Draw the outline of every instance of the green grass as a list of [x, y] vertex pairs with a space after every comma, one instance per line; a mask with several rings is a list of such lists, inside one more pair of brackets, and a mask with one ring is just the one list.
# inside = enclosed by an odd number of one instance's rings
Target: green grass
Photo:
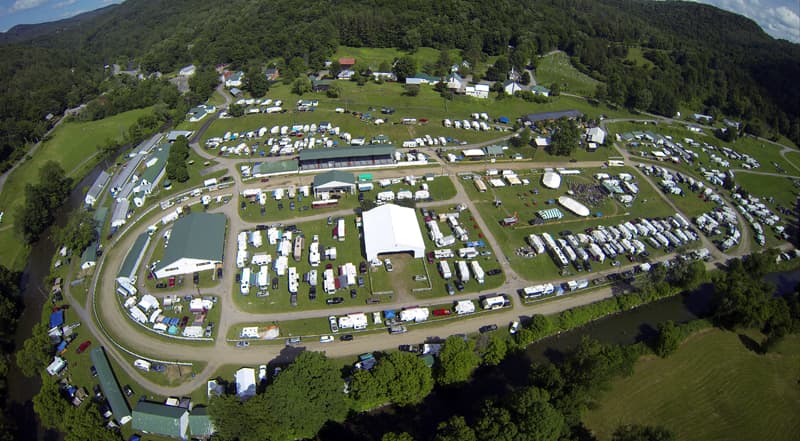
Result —
[[69, 176], [73, 177], [77, 182], [87, 170], [89, 166], [94, 164], [94, 157], [99, 147], [104, 145], [110, 140], [118, 142], [123, 140], [129, 127], [140, 117], [151, 112], [151, 107], [126, 112], [97, 121], [87, 122], [67, 122], [58, 127], [51, 137], [37, 150], [31, 158], [26, 160], [10, 174], [0, 194], [0, 211], [5, 212], [1, 226], [12, 228], [0, 231], [0, 262], [15, 270], [23, 270], [27, 256], [27, 249], [13, 231], [13, 222], [12, 215], [16, 207], [24, 204], [24, 190], [26, 185], [38, 182], [39, 168], [51, 160], [58, 162]]
[[555, 82], [561, 86], [561, 91], [586, 96], [592, 96], [597, 86], [600, 82], [579, 71], [573, 67], [567, 54], [559, 52], [558, 52], [539, 58], [535, 73], [536, 83], [548, 87]]
[[[421, 72], [425, 65], [436, 63], [440, 55], [440, 50], [428, 47], [424, 47], [418, 48], [415, 52], [410, 53], [393, 48], [380, 48], [358, 47], [339, 46], [336, 52], [331, 56], [331, 60], [337, 60], [343, 57], [351, 57], [356, 59], [356, 63], [360, 66], [369, 67], [374, 71], [377, 71], [381, 63], [385, 61], [391, 65], [394, 60], [403, 56], [409, 55], [416, 60], [418, 68]], [[455, 63], [461, 60], [460, 51], [454, 49], [449, 51], [451, 62]]]
[[[541, 172], [534, 174], [520, 174], [520, 178], [528, 178], [532, 182], [528, 185], [490, 189], [485, 193], [479, 193], [471, 182], [464, 181], [465, 190], [476, 205], [483, 219], [488, 225], [491, 232], [500, 244], [505, 257], [520, 276], [531, 281], [551, 280], [560, 276], [559, 268], [548, 255], [544, 255], [528, 258], [516, 255], [515, 250], [521, 247], [527, 247], [526, 239], [529, 234], [547, 232], [555, 236], [561, 231], [570, 230], [576, 233], [590, 227], [601, 225], [615, 225], [627, 220], [643, 217], [659, 217], [674, 214], [656, 193], [656, 191], [643, 180], [637, 181], [640, 191], [632, 206], [628, 208], [613, 200], [607, 198], [597, 207], [589, 207], [593, 213], [600, 211], [604, 215], [600, 218], [579, 218], [561, 207], [564, 217], [559, 221], [547, 221], [544, 225], [529, 226], [527, 221], [536, 217], [536, 212], [543, 209], [557, 207], [557, 205], [546, 205], [547, 199], [554, 199], [566, 193], [566, 185], [570, 182], [586, 184], [593, 181], [592, 175], [601, 169], [583, 169], [581, 175], [565, 177], [559, 190], [548, 190], [541, 185]], [[516, 226], [508, 227], [501, 226], [501, 220], [516, 213], [521, 221]], [[593, 270], [601, 270], [610, 268], [611, 259], [607, 259], [605, 263], [593, 263]], [[617, 169], [603, 171], [615, 173], [626, 172], [636, 175], [630, 168], [625, 167]], [[658, 256], [664, 252], [647, 247], [652, 256]], [[494, 205], [495, 197], [504, 203], [497, 209]], [[529, 192], [536, 188], [540, 194], [534, 195]]]
[[644, 57], [643, 51], [641, 47], [628, 47], [628, 53], [625, 59], [626, 61], [630, 61], [632, 64], [648, 68], [654, 67], [654, 64], [649, 60]]
[[791, 151], [793, 152], [787, 152], [785, 155], [787, 159], [790, 163], [796, 167], [800, 167], [800, 152], [796, 151]]
[[[691, 336], [670, 358], [644, 357], [636, 362], [634, 376], [614, 381], [610, 390], [599, 402], [598, 406], [585, 414], [584, 423], [601, 439], [609, 439], [612, 432], [620, 424], [662, 425], [674, 433], [676, 439], [705, 441], [747, 439], [793, 440], [800, 429], [800, 390], [797, 386], [797, 379], [800, 374], [800, 339], [796, 335], [788, 337], [773, 354], [758, 355], [746, 349], [735, 333], [712, 330]], [[758, 341], [762, 336], [748, 333]]]
[[[359, 88], [354, 82], [336, 81], [342, 92], [338, 99], [327, 98], [324, 93], [310, 93], [299, 97], [291, 93], [288, 85], [277, 85], [268, 91], [268, 97], [283, 100], [285, 108], [292, 109], [297, 99], [316, 99], [321, 103], [315, 112], [299, 113], [291, 111], [284, 114], [261, 114], [214, 121], [203, 138], [222, 137], [227, 131], [240, 132], [258, 129], [263, 126], [270, 128], [276, 125], [308, 124], [328, 121], [356, 137], [370, 138], [379, 134], [387, 135], [395, 144], [423, 135], [451, 137], [462, 141], [479, 142], [492, 140], [507, 136], [507, 132], [490, 131], [484, 132], [442, 127], [443, 119], [469, 119], [472, 112], [485, 112], [493, 119], [504, 116], [514, 119], [528, 113], [575, 109], [595, 118], [603, 113], [611, 117], [631, 117], [628, 112], [609, 108], [601, 105], [594, 106], [582, 99], [564, 96], [555, 97], [548, 103], [540, 104], [530, 103], [518, 98], [491, 99], [481, 100], [458, 95], [451, 101], [444, 100], [430, 87], [423, 86], [417, 97], [402, 96], [403, 85], [397, 83], [369, 84]], [[389, 123], [379, 126], [363, 121], [351, 115], [334, 113], [335, 108], [341, 107], [351, 111], [370, 112], [376, 117], [380, 117], [380, 108], [384, 106], [392, 107], [397, 111], [388, 117]], [[407, 117], [430, 119], [428, 125], [413, 125], [391, 124]]]
[[[778, 173], [784, 172], [790, 175], [800, 175], [800, 170], [780, 155], [781, 147], [761, 141], [749, 136], [739, 138], [733, 143], [724, 142], [705, 129], [702, 133], [695, 133], [690, 131], [681, 124], [661, 124], [630, 122], [608, 124], [609, 136], [613, 137], [617, 134], [635, 131], [647, 131], [666, 136], [671, 136], [675, 142], [680, 142], [690, 150], [696, 151], [699, 156], [691, 166], [684, 163], [678, 164], [670, 164], [670, 168], [681, 168], [695, 171], [701, 167], [709, 169], [720, 168], [711, 161], [708, 153], [704, 153], [700, 148], [693, 148], [683, 142], [683, 138], [690, 138], [698, 142], [704, 142], [717, 147], [726, 146], [738, 152], [748, 154], [759, 161], [761, 166], [755, 171]], [[654, 148], [644, 147], [637, 148], [622, 146], [637, 155], [642, 151], [652, 151]], [[741, 168], [742, 161], [729, 160], [732, 168]], [[725, 158], [720, 152], [716, 152], [717, 156]]]

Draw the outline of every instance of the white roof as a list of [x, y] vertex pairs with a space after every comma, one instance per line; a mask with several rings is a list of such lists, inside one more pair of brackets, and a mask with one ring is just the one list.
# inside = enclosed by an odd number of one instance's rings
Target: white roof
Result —
[[589, 216], [590, 211], [587, 207], [575, 200], [569, 197], [563, 196], [558, 198], [559, 204], [570, 211], [579, 216]]
[[551, 189], [556, 189], [560, 186], [561, 182], [561, 177], [558, 173], [554, 172], [545, 172], [544, 177], [543, 175], [542, 181], [543, 185]]
[[235, 378], [237, 395], [241, 398], [246, 398], [255, 396], [256, 392], [256, 382], [255, 369], [251, 368], [242, 368], [235, 372]]
[[386, 204], [363, 213], [363, 224], [366, 259], [371, 260], [377, 258], [378, 254], [412, 251], [415, 258], [423, 257], [425, 249], [424, 242], [414, 209], [390, 204]]
[[606, 134], [601, 127], [594, 127], [587, 130], [587, 137], [590, 142], [594, 142], [599, 144], [603, 144]]

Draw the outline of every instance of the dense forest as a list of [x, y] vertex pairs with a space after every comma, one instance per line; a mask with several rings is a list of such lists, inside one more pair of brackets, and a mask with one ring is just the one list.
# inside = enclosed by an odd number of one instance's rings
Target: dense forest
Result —
[[[333, 3], [307, 0], [235, 0], [220, 3], [209, 0], [128, 0], [122, 4], [57, 25], [12, 29], [0, 39], [1, 73], [5, 79], [0, 105], [0, 161], [15, 157], [25, 143], [40, 139], [49, 125], [43, 118], [106, 93], [107, 64], [139, 66], [146, 72], [168, 72], [190, 63], [211, 67], [224, 63], [249, 70], [270, 62], [278, 64], [288, 80], [321, 66], [339, 45], [401, 48], [412, 51], [419, 46], [461, 49], [466, 59], [474, 62], [499, 54], [513, 66], [535, 62], [535, 57], [555, 49], [565, 50], [578, 68], [603, 82], [595, 97], [617, 104], [670, 116], [684, 103], [697, 110], [744, 120], [750, 133], [772, 136], [782, 134], [800, 144], [800, 82], [800, 46], [771, 38], [749, 19], [693, 2], [661, 2], [638, 0], [553, 0], [480, 2], [472, 0], [448, 0], [395, 2], [388, 0], [341, 0]], [[640, 48], [647, 63], [637, 63], [627, 58], [630, 48]]]

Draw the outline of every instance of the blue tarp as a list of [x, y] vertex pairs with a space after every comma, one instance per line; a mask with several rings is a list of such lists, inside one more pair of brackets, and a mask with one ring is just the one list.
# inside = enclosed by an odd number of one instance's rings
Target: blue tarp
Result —
[[64, 322], [64, 311], [62, 310], [58, 310], [60, 311], [53, 312], [50, 317], [50, 328], [61, 326]]
[[393, 310], [385, 310], [383, 313], [385, 318], [388, 319], [394, 318], [395, 316], [395, 311]]
[[509, 123], [509, 119], [507, 117], [501, 116], [498, 120], [500, 123], [507, 124]]
[[171, 335], [176, 335], [178, 332], [178, 328], [175, 326], [170, 326], [168, 329], [168, 333]]
[[68, 344], [68, 342], [66, 341], [61, 341], [63, 342], [59, 343], [56, 349], [56, 353], [60, 353], [65, 350]]

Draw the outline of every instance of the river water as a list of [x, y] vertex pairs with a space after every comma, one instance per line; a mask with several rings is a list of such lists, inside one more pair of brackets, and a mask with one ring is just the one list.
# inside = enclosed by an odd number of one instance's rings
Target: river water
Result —
[[[380, 435], [388, 430], [428, 436], [435, 432], [437, 423], [453, 415], [472, 416], [477, 414], [483, 402], [503, 395], [510, 390], [527, 384], [527, 376], [532, 362], [558, 361], [587, 336], [607, 344], [630, 344], [648, 339], [655, 336], [658, 324], [668, 320], [683, 323], [700, 318], [708, 313], [712, 298], [711, 286], [707, 285], [692, 293], [686, 293], [657, 301], [626, 312], [606, 317], [571, 331], [547, 338], [529, 346], [524, 353], [510, 356], [496, 368], [479, 368], [469, 384], [453, 388], [437, 388], [420, 405], [410, 408], [399, 408], [391, 406], [372, 412], [351, 416], [344, 424], [329, 424], [320, 433], [320, 440], [372, 441], [380, 439]], [[794, 290], [800, 282], [800, 270], [791, 272], [770, 274], [765, 278], [776, 285], [776, 294], [780, 295]]]
[[[508, 357], [499, 367], [478, 369], [469, 385], [447, 389], [436, 389], [421, 405], [411, 408], [390, 407], [374, 412], [352, 416], [346, 423], [326, 426], [320, 433], [321, 440], [367, 441], [388, 430], [430, 434], [434, 432], [436, 424], [452, 415], [474, 415], [483, 401], [502, 395], [508, 390], [525, 384], [531, 362], [555, 361], [577, 344], [586, 335], [605, 343], [630, 344], [653, 336], [658, 323], [668, 320], [682, 323], [702, 317], [708, 310], [711, 298], [710, 289], [706, 288], [690, 294], [683, 294], [645, 305], [633, 310], [601, 319], [569, 332], [548, 338], [529, 346], [522, 355]], [[23, 298], [25, 307], [19, 322], [15, 342], [19, 348], [30, 335], [32, 327], [41, 320], [42, 307], [46, 305], [50, 286], [43, 286], [44, 279], [49, 275], [51, 258], [56, 251], [56, 245], [49, 239], [49, 231], [31, 249], [29, 261], [23, 273]], [[22, 441], [60, 441], [62, 434], [42, 429], [36, 418], [31, 400], [41, 386], [39, 378], [26, 378], [12, 365], [8, 378], [9, 389], [7, 414], [19, 429], [16, 439]], [[83, 189], [92, 184], [97, 175], [112, 164], [107, 160], [97, 165], [73, 190], [68, 201], [56, 215], [56, 225], [65, 225], [69, 211], [83, 205]], [[800, 281], [800, 270], [790, 272], [769, 274], [766, 278], [776, 285], [776, 293], [781, 294], [794, 290]]]
[[[15, 341], [16, 347], [21, 347], [26, 339], [31, 335], [33, 326], [41, 321], [42, 307], [47, 305], [50, 286], [44, 286], [44, 281], [51, 271], [50, 263], [57, 247], [50, 238], [50, 229], [43, 234], [41, 240], [32, 246], [28, 263], [24, 270], [22, 280], [24, 309], [19, 321]], [[18, 428], [16, 439], [22, 441], [55, 441], [60, 440], [64, 437], [57, 432], [42, 429], [34, 413], [31, 399], [38, 391], [41, 386], [40, 377], [29, 378], [22, 375], [12, 360], [12, 365], [8, 377], [8, 407], [7, 414]], [[101, 171], [109, 167], [112, 163], [107, 160], [99, 164], [88, 173], [86, 177], [75, 186], [67, 202], [56, 213], [56, 225], [62, 226], [66, 223], [69, 212], [73, 209], [83, 205], [84, 189], [92, 184]]]

